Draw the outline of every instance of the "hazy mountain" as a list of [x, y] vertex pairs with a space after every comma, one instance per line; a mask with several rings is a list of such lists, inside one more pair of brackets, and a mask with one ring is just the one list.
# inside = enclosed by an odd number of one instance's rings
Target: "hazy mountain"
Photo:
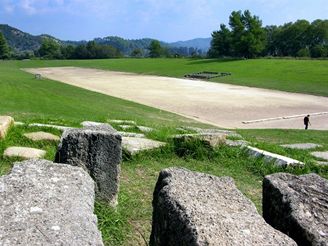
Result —
[[[62, 44], [71, 45], [77, 45], [82, 44], [88, 41], [63, 41], [49, 35], [44, 34], [35, 36], [8, 25], [0, 24], [0, 30], [4, 35], [9, 45], [14, 51], [19, 52], [33, 51], [37, 50], [41, 46], [42, 40], [45, 37], [51, 38]], [[101, 38], [95, 38], [94, 41], [100, 44], [105, 44], [110, 45], [116, 48], [123, 54], [128, 56], [136, 49], [140, 49], [146, 52], [150, 44], [153, 39], [148, 38], [138, 39], [124, 39], [120, 37], [112, 36]], [[188, 54], [194, 50], [200, 50], [205, 53], [209, 49], [211, 38], [200, 38], [191, 40], [169, 43], [161, 42], [162, 45], [168, 47], [172, 50], [181, 52], [181, 51], [186, 50], [184, 53]]]
[[199, 49], [205, 51], [205, 52], [209, 50], [210, 46], [210, 45], [212, 38], [198, 38], [194, 39], [185, 41], [181, 41], [170, 43], [168, 44], [172, 47], [191, 47]]

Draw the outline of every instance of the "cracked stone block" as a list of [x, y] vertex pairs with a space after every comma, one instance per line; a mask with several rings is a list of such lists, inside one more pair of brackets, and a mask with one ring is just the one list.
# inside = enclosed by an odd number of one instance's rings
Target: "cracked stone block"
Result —
[[207, 245], [227, 245], [231, 246], [238, 245], [297, 245], [294, 241], [284, 234], [275, 229], [266, 223], [262, 217], [258, 213], [254, 204], [237, 189], [232, 178], [228, 177], [218, 177], [206, 174], [195, 172], [180, 168], [170, 168], [161, 171], [156, 185], [153, 197], [153, 212], [152, 229], [150, 241], [150, 246], [168, 245], [190, 245], [194, 246]]
[[67, 165], [55, 164], [49, 161], [43, 160], [29, 160], [23, 162], [15, 163], [11, 173], [5, 176], [0, 177], [0, 216], [1, 220], [0, 227], [0, 245], [8, 246], [23, 245], [94, 245], [103, 246], [101, 235], [97, 227], [97, 218], [94, 214], [94, 183], [87, 173], [80, 168]]
[[298, 176], [286, 173], [276, 173], [265, 177], [263, 183], [263, 215], [266, 221], [274, 227], [293, 238], [299, 245], [314, 245], [319, 246], [328, 245], [328, 185], [328, 180], [325, 179], [315, 174], [310, 174]]
[[121, 143], [122, 139], [118, 132], [109, 125], [106, 124], [95, 126], [79, 129], [66, 130], [63, 134], [56, 155], [55, 162], [69, 164], [75, 166], [79, 166], [86, 170], [95, 181], [96, 185], [96, 193], [97, 197], [113, 206], [117, 206], [117, 198], [119, 189], [120, 169], [120, 165], [122, 158], [122, 150]]

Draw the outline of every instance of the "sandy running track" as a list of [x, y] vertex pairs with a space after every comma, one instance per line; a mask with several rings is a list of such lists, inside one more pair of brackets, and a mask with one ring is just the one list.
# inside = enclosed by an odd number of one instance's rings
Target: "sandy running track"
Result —
[[[303, 117], [291, 119], [276, 120], [247, 124], [241, 122], [276, 117], [296, 115], [302, 115], [320, 112], [328, 112], [328, 98], [315, 96], [239, 86], [194, 80], [170, 78], [166, 77], [139, 75], [130, 73], [116, 72], [94, 69], [71, 67], [56, 67], [50, 68], [24, 69], [26, 71], [36, 74], [40, 74], [44, 77], [105, 94], [124, 99], [133, 101], [150, 106], [169, 111], [192, 118], [200, 121], [227, 128], [303, 128]], [[311, 117], [312, 125], [311, 129], [323, 129], [328, 130], [328, 114]]]

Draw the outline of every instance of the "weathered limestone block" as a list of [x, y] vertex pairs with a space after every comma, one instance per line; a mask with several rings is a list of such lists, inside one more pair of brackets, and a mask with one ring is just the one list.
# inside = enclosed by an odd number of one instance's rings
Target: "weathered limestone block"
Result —
[[299, 176], [285, 173], [277, 173], [265, 177], [263, 183], [263, 215], [266, 221], [274, 227], [293, 238], [299, 245], [328, 245], [328, 181], [315, 174], [311, 174]]
[[200, 134], [210, 134], [221, 133], [225, 134], [230, 137], [242, 138], [242, 136], [234, 131], [219, 129], [210, 129], [194, 127], [183, 127], [184, 129], [194, 131]]
[[24, 136], [33, 141], [59, 141], [60, 139], [59, 137], [53, 134], [41, 131], [37, 132], [25, 133]]
[[299, 143], [295, 144], [288, 144], [280, 145], [283, 147], [293, 149], [298, 149], [305, 150], [312, 149], [320, 147], [322, 147], [322, 145], [311, 143]]
[[122, 140], [122, 144], [123, 148], [129, 155], [133, 155], [143, 151], [148, 150], [159, 148], [165, 145], [166, 143], [161, 142], [144, 138], [127, 137], [123, 137]]
[[6, 246], [23, 245], [70, 245], [74, 246], [83, 245], [103, 245], [100, 233], [97, 228], [97, 217], [93, 214], [94, 204], [94, 183], [87, 173], [80, 168], [67, 165], [60, 165], [44, 160], [31, 160], [19, 163], [16, 163], [9, 175], [0, 177], [0, 245]]
[[40, 149], [24, 147], [17, 147], [13, 146], [15, 147], [9, 147], [5, 150], [3, 155], [10, 158], [13, 157], [18, 157], [24, 159], [38, 159], [42, 158], [46, 155], [46, 151]]
[[248, 142], [244, 140], [231, 140], [227, 139], [226, 141], [226, 145], [227, 145], [231, 147], [245, 147], [249, 145], [249, 142]]
[[274, 162], [275, 165], [282, 166], [286, 166], [290, 165], [295, 166], [301, 166], [305, 164], [297, 160], [284, 156], [266, 151], [254, 147], [248, 146], [247, 145], [248, 151], [248, 152], [251, 156], [256, 158], [261, 157], [263, 157], [264, 160], [268, 162]]
[[161, 245], [227, 245], [231, 246], [240, 245], [297, 245], [289, 237], [269, 226], [258, 213], [253, 203], [242, 194], [236, 187], [232, 178], [226, 177], [218, 177], [201, 173], [192, 172], [185, 169], [175, 168], [171, 168], [161, 171], [155, 188], [153, 202], [153, 214], [152, 231], [150, 241], [150, 245], [154, 246]]
[[102, 125], [79, 129], [66, 130], [63, 134], [56, 155], [55, 162], [69, 164], [75, 166], [79, 166], [85, 169], [96, 182], [96, 191], [97, 197], [113, 206], [117, 205], [117, 197], [119, 188], [120, 164], [122, 159], [121, 136], [109, 124], [104, 124]]
[[154, 129], [150, 127], [142, 126], [137, 126], [138, 129], [143, 132], [147, 132], [146, 133], [154, 131]]
[[173, 141], [175, 145], [178, 145], [182, 143], [188, 142], [199, 141], [206, 146], [211, 147], [215, 147], [226, 142], [226, 136], [228, 136], [224, 133], [204, 133], [202, 134], [185, 134], [177, 135], [173, 136]]
[[117, 132], [123, 137], [128, 137], [141, 138], [145, 138], [145, 135], [141, 133], [125, 132], [121, 131]]
[[324, 151], [322, 152], [312, 152], [311, 155], [317, 158], [323, 159], [328, 161], [328, 151]]
[[0, 140], [4, 138], [5, 138], [6, 135], [9, 129], [14, 123], [14, 119], [12, 117], [8, 116], [0, 116]]
[[135, 121], [127, 120], [109, 120], [110, 123], [119, 124], [125, 124], [136, 125], [136, 122]]
[[57, 129], [62, 131], [70, 129], [73, 129], [73, 127], [62, 126], [49, 124], [37, 123], [32, 123], [27, 126], [30, 126], [45, 127]]

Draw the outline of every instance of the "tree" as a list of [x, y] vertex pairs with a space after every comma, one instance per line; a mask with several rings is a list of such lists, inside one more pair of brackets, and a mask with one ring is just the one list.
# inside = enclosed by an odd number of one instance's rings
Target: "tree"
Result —
[[247, 10], [243, 13], [240, 11], [237, 12], [233, 11], [229, 19], [229, 24], [231, 28], [232, 32], [232, 49], [235, 56], [240, 56], [248, 58], [252, 58], [260, 55], [265, 48], [265, 32], [262, 27], [262, 23], [259, 17], [251, 15], [250, 11]]
[[251, 58], [255, 57], [262, 54], [265, 49], [266, 37], [264, 28], [262, 28], [262, 23], [259, 17], [251, 15], [250, 11], [246, 10], [243, 14], [241, 11], [233, 11], [229, 18], [229, 29], [223, 24], [220, 25], [220, 30], [212, 32], [212, 37], [213, 37], [209, 54], [212, 57], [227, 56], [231, 56]]
[[138, 48], [137, 48], [133, 50], [131, 54], [132, 57], [134, 57], [138, 58], [143, 57], [143, 53], [142, 49]]
[[8, 59], [10, 54], [9, 53], [9, 47], [5, 38], [3, 34], [0, 31], [0, 59]]
[[51, 38], [46, 38], [43, 38], [41, 46], [38, 52], [40, 56], [45, 58], [48, 59], [58, 59], [62, 58], [61, 50], [60, 45], [57, 41]]
[[152, 58], [157, 58], [162, 56], [163, 52], [163, 48], [161, 46], [160, 42], [157, 40], [153, 40], [150, 44], [149, 48], [148, 48], [150, 52], [149, 55]]
[[213, 58], [225, 56], [230, 56], [232, 55], [231, 44], [232, 38], [231, 31], [223, 24], [220, 25], [220, 30], [218, 31], [213, 31], [212, 36], [211, 47], [209, 51], [209, 56]]

